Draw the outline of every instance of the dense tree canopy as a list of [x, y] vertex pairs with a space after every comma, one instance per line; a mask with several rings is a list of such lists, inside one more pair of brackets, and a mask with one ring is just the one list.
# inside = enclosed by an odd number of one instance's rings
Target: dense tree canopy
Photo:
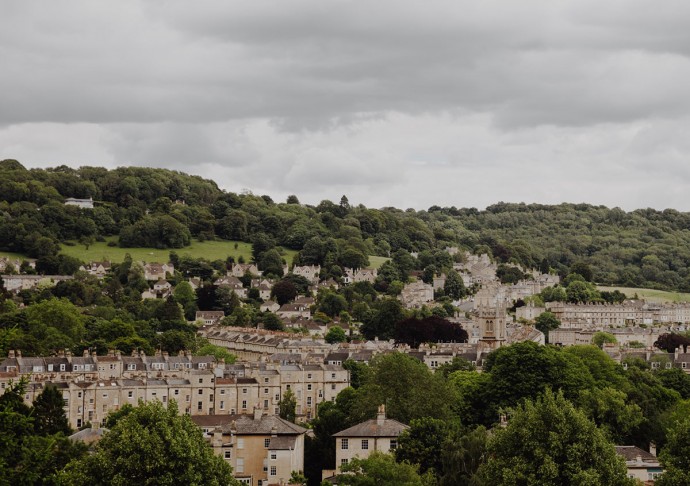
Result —
[[514, 410], [509, 419], [507, 428], [496, 430], [488, 444], [488, 460], [480, 467], [479, 474], [486, 484], [534, 484], [560, 486], [566, 484], [584, 484], [605, 486], [624, 485], [633, 485], [634, 481], [627, 478], [624, 460], [616, 454], [612, 443], [608, 442], [600, 430], [560, 394], [547, 390], [542, 397], [534, 401], [528, 399]]
[[232, 478], [232, 469], [221, 457], [214, 455], [210, 446], [206, 443], [198, 426], [186, 415], [178, 416], [176, 404], [171, 402], [166, 409], [158, 400], [148, 404], [141, 404], [117, 422], [113, 428], [98, 443], [93, 453], [69, 464], [60, 477], [62, 484], [79, 485], [95, 484], [111, 485], [136, 484], [149, 485], [172, 485], [176, 484], [205, 485], [218, 485], [239, 484]]

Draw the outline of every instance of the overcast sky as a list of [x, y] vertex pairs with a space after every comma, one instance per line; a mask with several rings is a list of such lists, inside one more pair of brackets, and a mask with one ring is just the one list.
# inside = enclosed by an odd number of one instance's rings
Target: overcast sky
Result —
[[345, 193], [352, 204], [424, 209], [432, 205], [483, 208], [498, 201], [551, 203], [582, 202], [633, 209], [642, 207], [690, 209], [690, 3], [686, 0], [645, 1], [637, 0], [405, 1], [285, 0], [273, 1], [49, 1], [3, 0], [0, 12], [0, 158], [16, 158], [27, 167], [132, 165], [171, 168], [211, 178], [225, 189], [271, 195], [276, 201], [296, 193], [302, 202], [337, 201]]

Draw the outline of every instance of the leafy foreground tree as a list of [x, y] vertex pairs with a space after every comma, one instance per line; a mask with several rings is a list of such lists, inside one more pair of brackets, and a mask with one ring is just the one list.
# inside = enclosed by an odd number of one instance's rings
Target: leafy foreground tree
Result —
[[385, 454], [377, 451], [372, 453], [367, 459], [354, 458], [340, 469], [347, 474], [340, 475], [337, 484], [357, 486], [422, 486], [429, 483], [418, 474], [417, 467], [406, 462], [398, 463], [391, 454]]
[[682, 421], [675, 424], [669, 431], [669, 438], [668, 443], [661, 452], [660, 457], [665, 470], [662, 476], [655, 483], [660, 486], [680, 486], [690, 484], [690, 419], [687, 418]]
[[127, 415], [119, 420], [113, 429], [105, 435], [97, 445], [93, 454], [69, 463], [59, 477], [61, 485], [133, 485], [240, 485], [232, 476], [232, 469], [221, 457], [216, 456], [204, 440], [201, 431], [187, 415], [178, 415], [176, 402], [170, 400], [167, 409], [158, 401], [147, 404], [142, 403]]
[[506, 428], [497, 430], [488, 443], [488, 459], [478, 470], [484, 484], [517, 485], [580, 485], [600, 486], [633, 485], [634, 481], [626, 477], [626, 468], [622, 458], [618, 457], [612, 444], [608, 442], [602, 432], [566, 399], [562, 393], [555, 394], [549, 388], [536, 402], [528, 399], [515, 410]]
[[11, 383], [0, 398], [0, 486], [11, 485], [56, 485], [56, 472], [60, 470], [71, 460], [79, 457], [86, 452], [86, 447], [79, 443], [74, 443], [61, 433], [50, 435], [39, 435], [34, 431], [33, 410], [21, 401], [27, 384], [25, 379], [15, 383]]
[[58, 433], [69, 435], [73, 432], [69, 425], [64, 409], [64, 403], [61, 392], [53, 385], [47, 385], [40, 395], [37, 396], [33, 403], [33, 409], [34, 427], [36, 432], [41, 435], [50, 435]]

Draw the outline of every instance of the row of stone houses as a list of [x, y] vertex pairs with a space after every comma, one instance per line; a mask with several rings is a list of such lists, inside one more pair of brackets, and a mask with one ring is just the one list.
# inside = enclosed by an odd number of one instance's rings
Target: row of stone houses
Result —
[[59, 282], [73, 279], [73, 276], [63, 275], [36, 275], [20, 274], [18, 275], [0, 275], [5, 289], [10, 292], [18, 293], [23, 290], [29, 290], [43, 286], [48, 287], [53, 287]]
[[583, 328], [601, 326], [622, 326], [664, 324], [673, 323], [686, 324], [690, 323], [690, 303], [666, 303], [662, 304], [648, 303], [641, 300], [629, 301], [619, 304], [597, 303], [582, 303], [548, 302], [545, 308], [535, 308], [533, 312], [549, 310], [561, 321], [561, 327]]
[[307, 419], [315, 416], [317, 404], [332, 399], [349, 384], [349, 373], [342, 366], [321, 364], [285, 365], [270, 363], [253, 363], [227, 364], [210, 356], [194, 356], [187, 354], [169, 356], [164, 353], [153, 356], [123, 356], [114, 353], [107, 356], [85, 355], [84, 356], [22, 357], [20, 353], [13, 351], [0, 364], [0, 387], [5, 388], [10, 381], [26, 375], [31, 381], [25, 399], [29, 403], [39, 394], [47, 383], [53, 383], [62, 391], [67, 415], [71, 425], [78, 428], [87, 422], [101, 423], [110, 411], [116, 410], [126, 403], [136, 405], [140, 399], [146, 402], [157, 399], [165, 403], [174, 398], [181, 412], [193, 415], [246, 413], [256, 406], [276, 414], [280, 399], [288, 389], [294, 393], [297, 403], [296, 414]]

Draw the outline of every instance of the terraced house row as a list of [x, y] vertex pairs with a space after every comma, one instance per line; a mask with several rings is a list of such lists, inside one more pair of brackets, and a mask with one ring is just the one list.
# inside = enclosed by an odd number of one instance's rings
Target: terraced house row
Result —
[[334, 400], [338, 393], [349, 385], [349, 372], [341, 366], [324, 364], [284, 365], [265, 363], [227, 364], [210, 356], [194, 356], [188, 353], [172, 356], [162, 353], [151, 356], [136, 353], [132, 357], [114, 353], [104, 356], [89, 355], [72, 356], [68, 353], [54, 357], [22, 357], [18, 351], [12, 351], [0, 364], [0, 389], [7, 387], [8, 383], [26, 377], [29, 381], [25, 399], [28, 404], [49, 384], [55, 384], [61, 391], [70, 425], [77, 428], [89, 422], [95, 425], [103, 422], [109, 413], [127, 404], [136, 405], [140, 400], [146, 402], [157, 400], [166, 403], [175, 400], [181, 413], [193, 415], [228, 415], [252, 413], [256, 406], [268, 414], [278, 414], [279, 402], [287, 390], [291, 390], [296, 398], [296, 414], [302, 418], [309, 419], [315, 416], [317, 404], [327, 400]]

